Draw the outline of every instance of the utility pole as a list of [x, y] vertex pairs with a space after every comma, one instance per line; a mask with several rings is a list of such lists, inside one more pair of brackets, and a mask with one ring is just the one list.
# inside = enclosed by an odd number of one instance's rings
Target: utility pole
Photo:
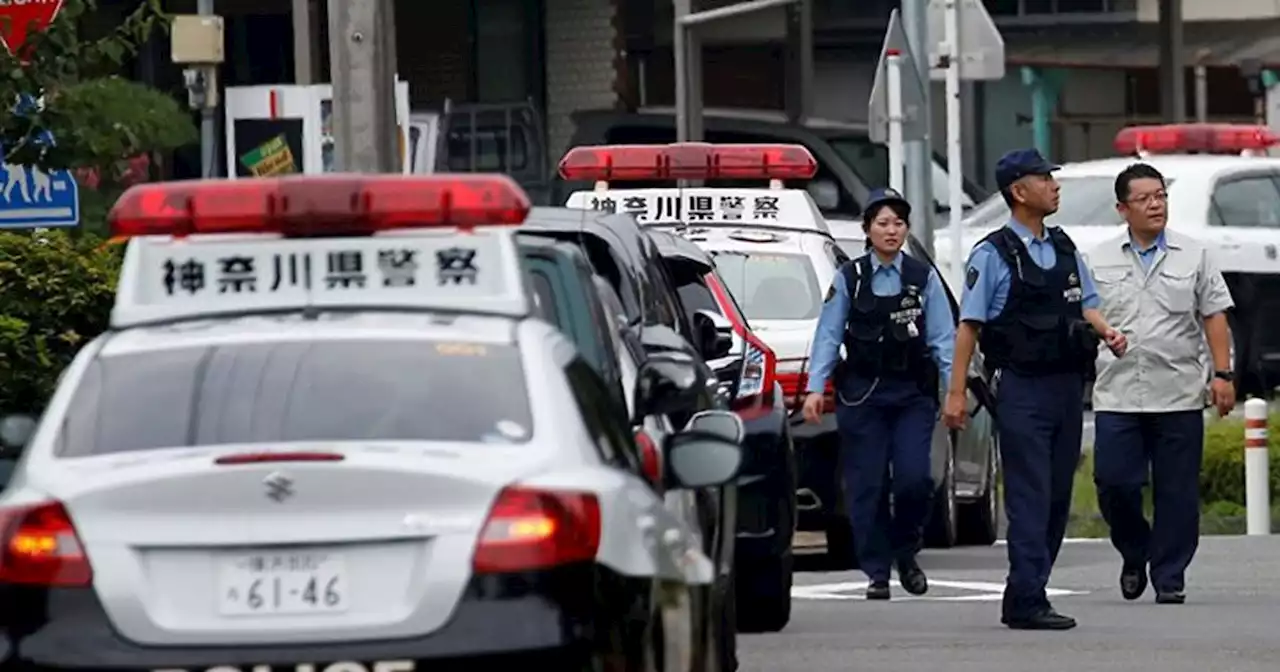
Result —
[[931, 45], [927, 10], [928, 0], [902, 0], [902, 15], [904, 28], [920, 80], [925, 82], [923, 103], [919, 114], [926, 133], [923, 139], [904, 142], [905, 178], [906, 195], [914, 206], [914, 228], [920, 241], [930, 255], [934, 254], [934, 220], [937, 210], [932, 191], [933, 163], [933, 153], [929, 133], [932, 128], [931, 111], [930, 58], [929, 49]]
[[1162, 99], [1162, 115], [1167, 122], [1182, 123], [1186, 118], [1186, 99], [1184, 46], [1182, 8], [1182, 0], [1159, 0], [1160, 58], [1160, 87]]
[[[203, 178], [208, 179], [218, 176], [216, 122], [215, 116], [216, 106], [205, 105], [201, 109], [201, 126], [200, 130], [201, 144], [201, 173]], [[197, 15], [211, 16], [215, 13], [214, 0], [197, 0]], [[205, 85], [213, 88], [216, 97], [218, 83], [213, 77], [212, 81], [207, 81]], [[217, 69], [212, 69], [215, 74]]]
[[314, 75], [313, 47], [315, 39], [312, 30], [312, 0], [291, 0], [292, 6], [291, 13], [293, 37], [293, 48], [295, 79], [295, 84], [302, 85], [311, 85], [314, 80]]
[[396, 53], [394, 11], [394, 0], [328, 0], [333, 91], [333, 123], [335, 139], [335, 162], [338, 172], [401, 173], [395, 100]]

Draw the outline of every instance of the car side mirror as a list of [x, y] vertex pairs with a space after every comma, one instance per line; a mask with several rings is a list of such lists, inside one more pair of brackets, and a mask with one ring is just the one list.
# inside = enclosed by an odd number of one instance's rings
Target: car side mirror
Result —
[[685, 430], [695, 432], [710, 434], [736, 444], [741, 443], [746, 433], [742, 421], [736, 413], [722, 410], [706, 410], [696, 413], [687, 424]]
[[823, 211], [829, 211], [836, 210], [839, 206], [839, 187], [833, 180], [819, 179], [806, 182], [806, 190], [819, 209]]
[[672, 352], [651, 355], [641, 366], [637, 374], [635, 395], [636, 421], [650, 415], [668, 414], [683, 410], [691, 410], [696, 405], [700, 395], [705, 393], [706, 375], [696, 360], [686, 354]]
[[37, 426], [37, 421], [31, 416], [17, 414], [5, 416], [0, 420], [0, 458], [7, 459], [16, 459], [21, 453], [33, 435]]
[[693, 316], [694, 325], [698, 333], [700, 352], [705, 360], [714, 360], [728, 356], [732, 350], [733, 342], [733, 328], [731, 323], [721, 315], [712, 310], [704, 309], [698, 309]]
[[678, 333], [673, 329], [664, 325], [645, 325], [640, 332], [640, 341], [644, 350], [649, 353], [687, 352], [690, 350], [690, 344]]
[[742, 451], [740, 446], [713, 434], [699, 431], [687, 431], [671, 435], [667, 438], [665, 447], [668, 485], [675, 488], [697, 489], [722, 485], [736, 479], [742, 464]]

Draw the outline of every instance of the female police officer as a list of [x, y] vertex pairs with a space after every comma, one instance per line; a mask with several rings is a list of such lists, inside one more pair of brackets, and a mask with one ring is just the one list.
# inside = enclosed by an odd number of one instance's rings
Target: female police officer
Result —
[[[808, 388], [803, 411], [808, 422], [820, 422], [826, 381], [834, 376], [843, 471], [859, 563], [869, 580], [867, 599], [888, 600], [891, 562], [897, 565], [900, 584], [913, 595], [927, 592], [927, 579], [915, 560], [933, 489], [931, 474], [931, 442], [938, 411], [939, 374], [945, 381], [950, 374], [955, 326], [949, 303], [936, 272], [930, 266], [901, 252], [908, 234], [910, 206], [894, 189], [873, 191], [862, 219], [869, 253], [840, 267], [827, 294], [813, 340]], [[886, 486], [892, 490], [894, 505], [890, 516]], [[846, 357], [840, 362], [839, 349], [843, 343]]]

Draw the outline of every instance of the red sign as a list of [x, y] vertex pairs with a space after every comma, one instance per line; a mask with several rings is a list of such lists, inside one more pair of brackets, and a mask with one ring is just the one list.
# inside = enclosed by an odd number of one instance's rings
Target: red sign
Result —
[[11, 54], [22, 47], [31, 31], [43, 31], [51, 24], [63, 4], [63, 0], [0, 0], [0, 41]]

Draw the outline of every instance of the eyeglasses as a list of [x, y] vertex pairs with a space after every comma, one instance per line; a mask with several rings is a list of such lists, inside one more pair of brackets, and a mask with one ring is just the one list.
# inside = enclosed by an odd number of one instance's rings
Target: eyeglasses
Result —
[[1164, 191], [1161, 191], [1137, 196], [1131, 198], [1126, 201], [1128, 203], [1142, 206], [1146, 205], [1152, 201], [1163, 202], [1167, 202], [1168, 194]]

